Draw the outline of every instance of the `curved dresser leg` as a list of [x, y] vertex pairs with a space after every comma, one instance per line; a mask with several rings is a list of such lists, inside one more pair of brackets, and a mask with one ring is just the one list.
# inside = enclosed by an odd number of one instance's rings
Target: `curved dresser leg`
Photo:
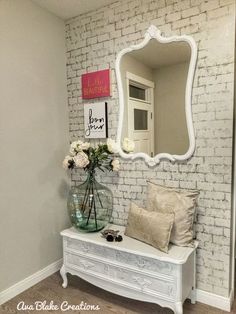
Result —
[[175, 314], [183, 314], [183, 306], [182, 302], [177, 302], [175, 305]]
[[66, 288], [68, 284], [67, 273], [66, 273], [64, 264], [63, 264], [60, 270], [60, 273], [63, 280], [62, 287], [65, 288]]

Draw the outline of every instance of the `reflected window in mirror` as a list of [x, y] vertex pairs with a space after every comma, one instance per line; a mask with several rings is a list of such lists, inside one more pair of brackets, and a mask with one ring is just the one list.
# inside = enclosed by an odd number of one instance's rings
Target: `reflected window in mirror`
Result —
[[148, 112], [147, 110], [135, 109], [134, 110], [134, 130], [139, 131], [147, 130], [148, 128]]
[[133, 85], [131, 81], [129, 84], [129, 97], [132, 98], [138, 99], [141, 100], [146, 100], [146, 91], [144, 87], [140, 87]]

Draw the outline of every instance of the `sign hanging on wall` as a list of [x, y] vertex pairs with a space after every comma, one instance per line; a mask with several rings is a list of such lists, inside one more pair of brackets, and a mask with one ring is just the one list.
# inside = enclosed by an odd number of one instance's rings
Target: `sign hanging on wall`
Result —
[[82, 75], [82, 98], [85, 99], [90, 99], [110, 96], [110, 71], [111, 70], [108, 69], [104, 70], [88, 73]]
[[85, 138], [107, 138], [108, 136], [107, 114], [107, 103], [105, 102], [98, 102], [100, 103], [84, 104], [84, 122], [85, 134]]

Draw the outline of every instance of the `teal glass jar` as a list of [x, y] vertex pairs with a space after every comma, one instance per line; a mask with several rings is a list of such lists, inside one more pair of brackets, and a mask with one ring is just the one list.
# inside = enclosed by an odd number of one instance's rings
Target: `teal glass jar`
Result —
[[99, 231], [105, 227], [110, 221], [112, 213], [113, 203], [113, 196], [111, 190], [105, 186], [97, 182], [95, 178], [95, 172], [89, 172], [88, 175], [87, 180], [83, 183], [81, 185], [72, 187], [69, 193], [67, 205], [70, 219], [73, 226], [78, 229], [85, 232], [94, 232]]

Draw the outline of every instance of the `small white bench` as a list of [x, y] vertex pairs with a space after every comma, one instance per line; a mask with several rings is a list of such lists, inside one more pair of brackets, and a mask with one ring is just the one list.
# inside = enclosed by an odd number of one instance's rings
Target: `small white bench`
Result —
[[100, 232], [96, 233], [82, 233], [73, 228], [68, 229], [61, 232], [63, 239], [63, 265], [60, 271], [63, 281], [62, 287], [66, 288], [68, 283], [66, 273], [70, 273], [76, 275], [89, 282], [97, 286], [116, 294], [130, 298], [159, 304], [160, 306], [171, 308], [176, 314], [183, 314], [183, 303], [188, 296], [193, 304], [195, 301], [195, 261], [197, 241], [194, 248], [180, 247], [174, 245], [170, 245], [169, 254], [164, 253], [146, 244], [131, 238], [124, 236], [124, 227], [113, 225], [109, 225], [108, 229], [120, 230], [123, 237], [123, 242], [108, 242], [101, 236]]

